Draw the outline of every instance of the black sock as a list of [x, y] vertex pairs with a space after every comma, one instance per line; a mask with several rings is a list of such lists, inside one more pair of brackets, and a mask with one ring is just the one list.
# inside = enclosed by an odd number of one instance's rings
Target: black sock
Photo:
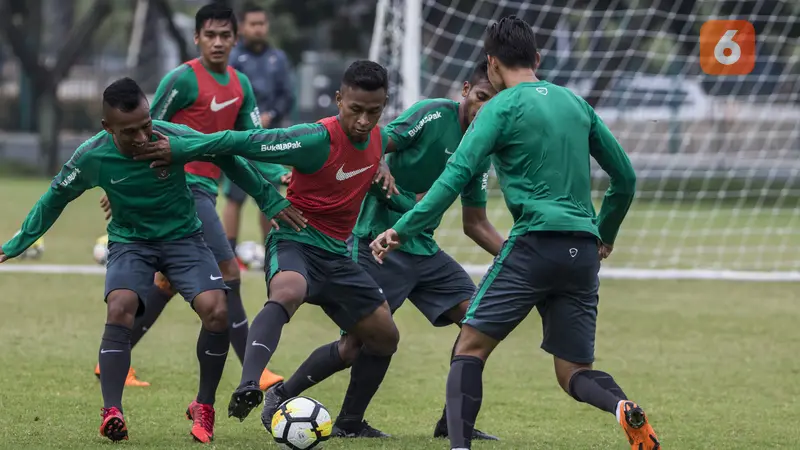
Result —
[[131, 357], [131, 329], [120, 325], [106, 324], [101, 343], [99, 357], [101, 390], [105, 408], [116, 407], [122, 410], [122, 396], [126, 378], [130, 367]]
[[314, 350], [293, 374], [284, 384], [283, 388], [285, 393], [290, 397], [294, 397], [299, 395], [307, 389], [321, 382], [332, 375], [347, 368], [347, 365], [340, 355], [338, 349], [338, 340], [329, 344], [324, 345]]
[[221, 332], [211, 332], [202, 327], [198, 337], [196, 350], [200, 368], [199, 385], [196, 401], [202, 404], [209, 404], [213, 405], [215, 401], [215, 394], [222, 376], [230, 343], [228, 330]]
[[578, 401], [586, 403], [615, 415], [618, 402], [627, 399], [625, 394], [615, 381], [612, 376], [605, 372], [594, 370], [586, 370], [575, 373], [571, 378], [569, 384], [569, 394]]
[[240, 383], [240, 388], [252, 383], [258, 384], [262, 373], [277, 348], [283, 326], [290, 320], [289, 314], [283, 306], [276, 302], [268, 301], [252, 322], [249, 331], [245, 355]]
[[360, 423], [370, 403], [380, 386], [388, 370], [392, 356], [379, 356], [371, 354], [362, 349], [352, 367], [350, 381], [337, 421], [343, 421]]
[[236, 237], [232, 237], [234, 238], [228, 238], [228, 241], [230, 246], [234, 253], [235, 255], [236, 251], [236, 249], [238, 238]]
[[475, 422], [480, 409], [482, 398], [482, 379], [483, 361], [477, 357], [469, 356], [455, 356], [452, 361], [446, 387], [447, 397], [447, 419], [449, 439], [451, 448], [470, 448], [470, 444]]
[[170, 299], [173, 297], [173, 293], [165, 291], [154, 284], [149, 291], [145, 300], [145, 311], [143, 315], [136, 318], [131, 334], [131, 348], [135, 347], [148, 330], [151, 328], [165, 308]]
[[226, 285], [231, 289], [227, 293], [228, 316], [230, 336], [230, 343], [241, 363], [244, 361], [245, 350], [247, 345], [248, 327], [248, 320], [241, 296], [241, 280], [235, 280], [233, 281], [226, 281]]
[[[445, 405], [443, 409], [442, 415], [440, 419], [440, 422], [444, 423], [446, 426], [447, 420], [447, 406], [445, 401]], [[456, 347], [458, 343], [458, 339], [456, 339], [451, 350], [451, 360], [450, 358], [451, 362], [455, 356], [455, 353]]]

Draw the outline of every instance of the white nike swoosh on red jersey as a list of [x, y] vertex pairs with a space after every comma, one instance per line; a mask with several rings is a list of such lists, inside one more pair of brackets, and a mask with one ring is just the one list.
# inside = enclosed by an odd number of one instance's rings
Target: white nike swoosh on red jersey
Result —
[[216, 97], [213, 97], [210, 106], [211, 111], [216, 112], [217, 112], [235, 103], [239, 98], [240, 97], [236, 97], [230, 100], [226, 101], [222, 103], [217, 103], [216, 101]]
[[374, 164], [363, 168], [348, 172], [344, 172], [344, 165], [341, 166], [336, 174], [336, 181], [343, 181], [353, 177], [366, 171], [375, 165]]

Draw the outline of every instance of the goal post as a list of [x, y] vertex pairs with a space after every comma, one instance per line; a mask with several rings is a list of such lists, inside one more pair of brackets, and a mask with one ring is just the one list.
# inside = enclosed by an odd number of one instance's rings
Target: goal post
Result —
[[[572, 1], [568, 0], [378, 0], [370, 58], [386, 66], [390, 80], [390, 101], [382, 121], [390, 121], [418, 99], [440, 97], [459, 100], [461, 86], [484, 55], [481, 44], [487, 26], [505, 16], [515, 14], [532, 25], [543, 60], [537, 74], [542, 78], [571, 89], [592, 104], [626, 150], [638, 173], [637, 197], [623, 225], [612, 256], [603, 263], [603, 276], [635, 278], [683, 278], [770, 281], [800, 281], [800, 126], [800, 29], [797, 25], [800, 3], [787, 1], [617, 0]], [[755, 62], [750, 73], [733, 76], [710, 75], [700, 60], [700, 31], [708, 20], [748, 21], [756, 32]], [[445, 216], [436, 234], [438, 242], [473, 274], [482, 275], [492, 258], [463, 235], [458, 201]], [[503, 233], [512, 225], [495, 178], [489, 181], [488, 216]], [[593, 194], [598, 208], [609, 182], [604, 172], [593, 162]]]

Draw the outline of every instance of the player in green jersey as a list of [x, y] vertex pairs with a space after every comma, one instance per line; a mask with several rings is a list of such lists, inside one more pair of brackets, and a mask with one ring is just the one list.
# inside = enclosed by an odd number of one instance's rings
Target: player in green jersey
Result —
[[[543, 321], [543, 349], [554, 356], [556, 377], [562, 389], [576, 399], [615, 415], [634, 450], [659, 449], [659, 442], [642, 409], [627, 398], [610, 374], [593, 369], [600, 261], [611, 253], [617, 233], [634, 197], [636, 177], [628, 157], [604, 123], [584, 100], [562, 87], [538, 79], [534, 74], [540, 59], [531, 27], [513, 15], [489, 26], [484, 43], [491, 83], [500, 92], [482, 108], [441, 177], [436, 181], [423, 199], [371, 244], [376, 258], [383, 259], [387, 253], [435, 224], [435, 220], [451, 204], [487, 156], [491, 156], [506, 203], [515, 221], [510, 235], [472, 299], [455, 348], [447, 384], [447, 417], [451, 449], [470, 449], [472, 431], [481, 403], [483, 365], [495, 347], [536, 307]], [[596, 217], [591, 195], [590, 156], [610, 175], [610, 185], [599, 213]]]
[[[183, 166], [188, 160], [176, 160], [175, 164], [155, 169], [132, 159], [134, 152], [146, 146], [152, 135], [184, 136], [198, 133], [185, 126], [151, 120], [146, 97], [134, 80], [126, 78], [112, 83], [103, 93], [103, 130], [79, 147], [23, 222], [20, 233], [0, 247], [0, 262], [17, 256], [38, 239], [53, 225], [68, 204], [93, 187], [101, 187], [110, 199], [113, 216], [108, 225], [109, 247], [105, 293], [107, 319], [99, 353], [101, 387], [104, 403], [100, 433], [112, 440], [127, 439], [128, 433], [122, 411], [122, 394], [130, 363], [130, 337], [135, 317], [142, 314], [147, 307], [143, 302], [157, 271], [165, 273], [203, 322], [196, 347], [200, 368], [200, 383], [197, 395], [189, 407], [199, 428], [192, 426], [192, 436], [206, 443], [213, 438], [215, 393], [222, 375], [229, 345], [226, 298], [223, 277], [211, 251], [206, 247], [192, 195], [187, 186]], [[214, 162], [259, 201], [260, 208], [270, 217], [287, 207], [288, 202], [243, 159], [215, 157]], [[209, 158], [198, 156], [195, 160]]]

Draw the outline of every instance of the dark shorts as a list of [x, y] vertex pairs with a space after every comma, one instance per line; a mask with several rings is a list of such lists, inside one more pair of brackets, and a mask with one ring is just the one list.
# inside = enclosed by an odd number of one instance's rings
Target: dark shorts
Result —
[[114, 290], [130, 290], [137, 293], [140, 299], [139, 315], [143, 312], [144, 300], [153, 285], [155, 272], [161, 272], [169, 279], [172, 286], [187, 302], [192, 302], [197, 295], [210, 290], [228, 290], [222, 279], [222, 275], [214, 256], [205, 243], [201, 232], [197, 234], [180, 240], [165, 242], [145, 242], [125, 243], [109, 242], [107, 270], [105, 282], [105, 299]]
[[352, 236], [348, 242], [352, 257], [376, 282], [382, 289], [393, 314], [408, 298], [417, 308], [435, 326], [444, 326], [454, 323], [444, 314], [472, 297], [476, 289], [472, 280], [460, 264], [442, 250], [431, 256], [414, 255], [400, 251], [389, 253], [382, 265], [377, 263], [372, 256], [368, 240]]
[[196, 188], [191, 188], [195, 201], [196, 208], [198, 216], [202, 223], [203, 227], [203, 235], [206, 244], [213, 254], [217, 263], [229, 261], [235, 258], [235, 254], [229, 243], [223, 226], [216, 209], [216, 197], [202, 189]]
[[[223, 184], [223, 189], [225, 197], [230, 201], [239, 205], [243, 205], [247, 201], [248, 195], [240, 187], [226, 178]], [[280, 189], [280, 184], [271, 183], [276, 189]]]
[[307, 283], [306, 302], [320, 306], [325, 312], [341, 329], [349, 331], [359, 321], [373, 312], [385, 302], [384, 294], [374, 280], [355, 262], [347, 256], [333, 253], [314, 246], [269, 236], [266, 247], [267, 277], [267, 286], [275, 274], [282, 271], [292, 271], [302, 274]]
[[570, 362], [583, 364], [593, 362], [599, 287], [598, 273], [600, 268], [597, 239], [591, 235], [556, 233], [534, 232], [509, 238], [480, 283], [463, 322], [497, 340], [502, 340], [525, 318], [535, 305], [542, 319], [543, 331], [542, 349], [559, 358]]

